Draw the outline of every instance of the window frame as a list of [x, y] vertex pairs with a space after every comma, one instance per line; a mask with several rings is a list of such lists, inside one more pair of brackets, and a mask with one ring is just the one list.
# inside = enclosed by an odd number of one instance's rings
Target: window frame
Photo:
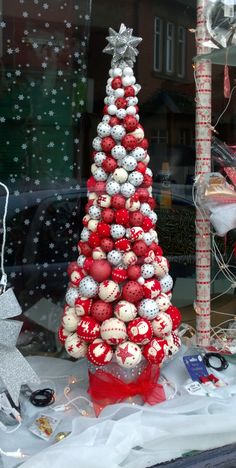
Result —
[[[165, 61], [165, 70], [166, 74], [174, 74], [175, 68], [175, 25], [173, 22], [167, 21], [166, 26], [166, 45], [165, 56], [166, 54]], [[172, 29], [172, 34], [170, 37], [168, 30], [171, 25]], [[172, 44], [172, 48], [171, 50], [170, 44]], [[169, 67], [170, 62], [171, 63], [171, 67]]]
[[[157, 16], [155, 16], [154, 21], [154, 55], [153, 59], [154, 71], [157, 72], [162, 72], [163, 68], [163, 19]], [[157, 36], [159, 36], [159, 63], [159, 67], [157, 67]], [[157, 30], [157, 22], [159, 22], [159, 33]]]
[[[177, 75], [179, 78], [183, 78], [185, 76], [186, 72], [186, 29], [184, 26], [180, 25], [179, 24], [177, 31]], [[179, 67], [179, 56], [180, 48], [182, 48], [181, 58], [182, 60], [182, 69], [180, 72]], [[182, 38], [180, 38], [180, 34], [181, 30], [183, 34]]]

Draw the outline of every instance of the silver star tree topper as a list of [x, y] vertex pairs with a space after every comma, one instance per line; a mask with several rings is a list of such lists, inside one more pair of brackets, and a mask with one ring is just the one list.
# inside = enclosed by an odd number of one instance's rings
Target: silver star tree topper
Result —
[[125, 61], [127, 65], [133, 66], [133, 64], [136, 60], [136, 56], [138, 55], [137, 45], [142, 41], [141, 37], [132, 36], [133, 30], [134, 29], [128, 28], [122, 23], [118, 32], [111, 28], [109, 28], [109, 36], [106, 38], [109, 44], [103, 49], [103, 52], [113, 55], [112, 62], [113, 65], [118, 65], [118, 62]]

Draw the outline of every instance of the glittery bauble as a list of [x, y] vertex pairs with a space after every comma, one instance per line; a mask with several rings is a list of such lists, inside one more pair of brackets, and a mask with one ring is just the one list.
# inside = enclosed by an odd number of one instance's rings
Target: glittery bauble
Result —
[[100, 329], [102, 339], [108, 343], [112, 345], [117, 345], [123, 342], [127, 339], [127, 333], [125, 324], [120, 320], [116, 318], [111, 318], [109, 319], [104, 321], [101, 325], [101, 331]]
[[155, 260], [153, 263], [155, 274], [158, 278], [162, 278], [167, 274], [168, 274], [169, 269], [169, 265], [168, 261], [165, 257], [161, 256], [157, 256], [156, 255]]
[[92, 317], [101, 322], [107, 319], [112, 317], [113, 312], [112, 310], [112, 306], [110, 303], [102, 301], [103, 300], [96, 300], [92, 305], [91, 309], [91, 313]]
[[129, 266], [134, 265], [137, 261], [137, 257], [134, 252], [130, 251], [131, 252], [127, 252], [123, 254], [123, 256], [122, 260], [124, 264], [124, 265]]
[[121, 252], [120, 252], [116, 250], [111, 250], [107, 255], [107, 259], [112, 265], [116, 266], [120, 264], [122, 260], [122, 256]]
[[94, 279], [90, 276], [87, 276], [81, 280], [79, 287], [79, 293], [81, 297], [91, 298], [96, 296], [98, 291], [98, 285]]
[[139, 265], [132, 265], [127, 268], [127, 274], [129, 279], [134, 281], [138, 279], [140, 277], [141, 273], [141, 269]]
[[67, 339], [65, 341], [65, 348], [68, 354], [74, 358], [77, 359], [81, 358], [85, 356], [87, 351], [87, 347], [86, 343], [79, 338], [76, 333], [72, 333], [74, 334], [69, 335]]
[[110, 276], [112, 271], [110, 263], [106, 260], [95, 260], [91, 266], [90, 270], [90, 274], [95, 281], [100, 282], [101, 282], [108, 279]]
[[77, 330], [77, 335], [82, 339], [87, 342], [90, 342], [99, 337], [100, 333], [100, 329], [99, 322], [92, 317], [91, 316], [87, 316], [83, 318], [82, 318], [78, 325]]
[[92, 299], [84, 297], [78, 297], [75, 302], [75, 311], [77, 315], [78, 316], [89, 315], [90, 313], [91, 308], [92, 304]]
[[126, 269], [119, 267], [118, 268], [114, 268], [112, 271], [112, 275], [111, 276], [113, 281], [120, 283], [124, 282], [127, 278], [127, 273]]
[[123, 237], [124, 237], [125, 233], [125, 227], [120, 224], [112, 224], [111, 227], [111, 236], [115, 239], [119, 239]]
[[73, 311], [64, 315], [63, 315], [61, 323], [64, 329], [68, 331], [69, 332], [74, 332], [76, 329], [80, 319], [76, 314], [74, 310]]
[[115, 306], [114, 313], [116, 316], [116, 317], [125, 322], [128, 322], [136, 317], [137, 313], [137, 309], [135, 305], [133, 303], [122, 300], [123, 301], [119, 301]]
[[118, 284], [111, 280], [107, 280], [100, 283], [98, 290], [98, 294], [100, 298], [106, 302], [113, 302], [120, 297], [120, 290]]
[[161, 338], [166, 336], [170, 334], [172, 330], [172, 321], [169, 315], [164, 312], [160, 312], [156, 318], [152, 321], [152, 324], [154, 335]]
[[165, 311], [165, 313], [169, 315], [172, 321], [173, 327], [172, 326], [173, 331], [177, 329], [179, 326], [181, 322], [182, 318], [180, 310], [176, 307], [172, 305], [170, 305]]
[[130, 280], [132, 281], [127, 281], [125, 285], [123, 286], [122, 293], [123, 299], [129, 302], [136, 303], [140, 301], [143, 297], [143, 288], [138, 282], [134, 281]]
[[157, 317], [157, 316], [159, 312], [158, 306], [154, 300], [150, 299], [143, 299], [138, 306], [138, 313], [140, 316], [145, 318], [149, 320], [152, 320]]
[[168, 345], [168, 351], [170, 355], [172, 355], [176, 354], [179, 350], [181, 346], [181, 340], [179, 336], [175, 333], [173, 332], [166, 338]]
[[120, 366], [127, 368], [132, 368], [139, 364], [142, 358], [142, 353], [140, 347], [136, 344], [129, 341], [127, 341], [117, 346], [115, 353], [115, 356], [117, 361]]
[[161, 366], [165, 360], [168, 353], [168, 345], [166, 340], [155, 338], [153, 338], [149, 343], [145, 345], [142, 352], [144, 357], [146, 358], [149, 363], [153, 364], [157, 364]]
[[136, 318], [130, 322], [129, 323], [127, 329], [128, 336], [130, 340], [131, 341], [138, 344], [143, 345], [144, 345], [150, 341], [153, 335], [153, 332], [151, 324], [147, 319], [143, 318]]
[[144, 279], [148, 279], [153, 277], [154, 275], [154, 268], [152, 264], [143, 264], [141, 267], [141, 274]]
[[113, 351], [110, 345], [102, 340], [94, 340], [96, 341], [92, 343], [88, 346], [87, 355], [88, 360], [97, 366], [102, 366], [106, 364], [111, 361], [113, 355]]
[[143, 288], [144, 296], [147, 298], [155, 299], [159, 295], [161, 291], [161, 287], [159, 281], [155, 279], [149, 279], [145, 281]]
[[71, 287], [72, 288], [68, 288], [68, 289], [65, 296], [66, 303], [70, 306], [74, 306], [75, 304], [76, 299], [79, 297], [79, 292], [77, 288]]
[[166, 275], [160, 280], [161, 290], [161, 291], [165, 293], [170, 292], [173, 286], [173, 281], [172, 277], [168, 274], [167, 275]]
[[64, 344], [67, 337], [71, 335], [71, 333], [65, 329], [61, 326], [60, 326], [58, 330], [58, 337], [61, 344]]

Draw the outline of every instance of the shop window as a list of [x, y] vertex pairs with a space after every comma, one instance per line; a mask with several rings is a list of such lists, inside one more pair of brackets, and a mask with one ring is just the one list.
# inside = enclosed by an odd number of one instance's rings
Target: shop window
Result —
[[151, 133], [151, 141], [152, 143], [161, 144], [168, 144], [168, 131], [165, 129], [153, 129]]

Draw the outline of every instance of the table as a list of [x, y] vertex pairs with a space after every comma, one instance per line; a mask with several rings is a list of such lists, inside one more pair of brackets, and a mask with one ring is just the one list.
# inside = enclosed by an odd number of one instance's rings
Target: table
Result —
[[[24, 468], [93, 468], [147, 468], [182, 456], [188, 452], [196, 450], [208, 450], [236, 442], [236, 420], [235, 416], [236, 404], [236, 366], [230, 363], [228, 368], [224, 373], [224, 380], [235, 378], [228, 387], [232, 395], [221, 399], [219, 393], [217, 397], [198, 397], [189, 395], [182, 387], [187, 378], [187, 373], [182, 362], [182, 353], [187, 350], [183, 350], [176, 359], [165, 365], [162, 372], [168, 378], [176, 382], [178, 393], [175, 398], [152, 407], [135, 405], [125, 403], [109, 406], [104, 409], [98, 418], [92, 417], [92, 411], [90, 417], [81, 416], [73, 406], [67, 412], [57, 413], [48, 407], [43, 413], [61, 417], [61, 421], [57, 431], [71, 431], [71, 435], [59, 443], [53, 444], [40, 439], [29, 432], [28, 426], [37, 413], [43, 411], [34, 408], [28, 401], [24, 399], [22, 405], [23, 424], [19, 430], [12, 434], [0, 433], [0, 448], [5, 451], [14, 451], [20, 448], [28, 457], [24, 461], [2, 456], [2, 467], [9, 468], [20, 466]], [[76, 394], [86, 395], [86, 385], [87, 371], [85, 359], [74, 364], [70, 361], [47, 357], [30, 357], [29, 361], [34, 369], [43, 380], [42, 385], [54, 385], [57, 393], [57, 405], [64, 401], [63, 390], [68, 381], [68, 376], [79, 376], [80, 381], [73, 385], [72, 398]]]

